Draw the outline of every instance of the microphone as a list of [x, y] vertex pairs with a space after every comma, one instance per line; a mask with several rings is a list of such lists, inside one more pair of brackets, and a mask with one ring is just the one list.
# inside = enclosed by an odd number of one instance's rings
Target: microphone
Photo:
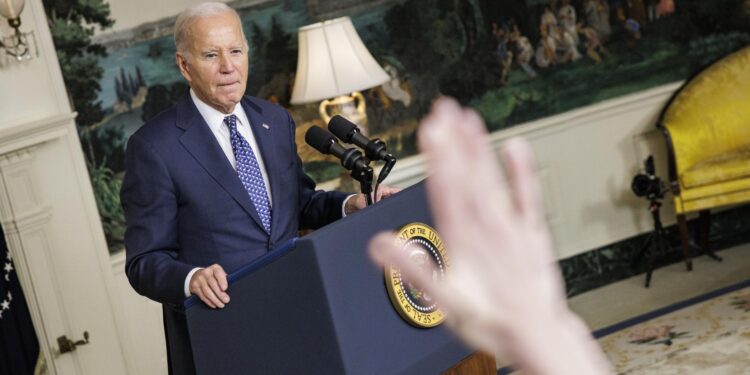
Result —
[[377, 185], [383, 182], [389, 174], [396, 162], [396, 158], [387, 152], [385, 143], [381, 140], [376, 138], [372, 140], [361, 134], [360, 130], [357, 126], [340, 115], [336, 115], [331, 118], [328, 125], [328, 129], [335, 135], [344, 142], [348, 143], [352, 143], [361, 148], [365, 151], [365, 156], [371, 160], [383, 160], [385, 163], [378, 176]]
[[328, 128], [334, 135], [346, 143], [354, 144], [365, 151], [365, 156], [371, 160], [386, 160], [390, 157], [393, 158], [393, 156], [387, 153], [386, 146], [382, 140], [376, 138], [371, 140], [362, 134], [358, 126], [339, 115], [332, 117], [328, 124]]
[[341, 165], [348, 170], [367, 170], [369, 167], [361, 152], [353, 148], [346, 149], [339, 144], [332, 134], [322, 128], [317, 126], [313, 126], [306, 131], [305, 142], [323, 154], [330, 154], [341, 160]]
[[355, 179], [360, 182], [361, 191], [365, 196], [368, 207], [373, 203], [372, 192], [372, 187], [373, 169], [368, 165], [369, 161], [359, 151], [354, 148], [346, 149], [339, 144], [332, 134], [322, 128], [313, 125], [305, 134], [305, 142], [323, 154], [331, 154], [341, 160], [341, 165], [346, 169], [352, 171], [351, 176]]

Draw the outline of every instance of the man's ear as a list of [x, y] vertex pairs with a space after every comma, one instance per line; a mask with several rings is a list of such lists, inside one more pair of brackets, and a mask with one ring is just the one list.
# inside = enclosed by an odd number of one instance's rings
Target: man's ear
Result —
[[189, 82], [191, 82], [191, 79], [189, 70], [189, 66], [186, 58], [182, 53], [178, 52], [176, 52], [175, 56], [176, 62], [182, 76]]

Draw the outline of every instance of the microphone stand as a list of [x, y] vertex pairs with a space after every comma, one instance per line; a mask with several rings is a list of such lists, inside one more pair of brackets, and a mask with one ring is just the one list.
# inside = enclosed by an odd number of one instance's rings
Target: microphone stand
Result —
[[366, 199], [367, 206], [373, 205], [372, 189], [373, 173], [373, 169], [369, 165], [369, 160], [365, 159], [367, 161], [362, 166], [358, 165], [354, 166], [351, 173], [351, 177], [358, 181], [359, 181], [361, 193], [365, 195]]

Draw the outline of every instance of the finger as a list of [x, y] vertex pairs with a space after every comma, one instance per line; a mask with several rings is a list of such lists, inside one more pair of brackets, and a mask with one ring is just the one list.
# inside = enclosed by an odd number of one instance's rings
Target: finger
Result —
[[204, 302], [208, 301], [212, 302], [209, 304], [208, 302], [206, 303], [213, 307], [223, 308], [225, 306], [224, 305], [214, 293], [210, 286], [207, 283], [202, 286], [201, 290], [203, 291], [203, 296], [205, 297]]
[[213, 272], [214, 276], [217, 280], [222, 291], [226, 291], [228, 288], [227, 274], [226, 273], [220, 265], [217, 264], [212, 267], [214, 267], [214, 271]]
[[513, 201], [515, 208], [519, 214], [531, 223], [536, 224], [542, 224], [544, 220], [544, 213], [540, 182], [536, 171], [533, 153], [529, 144], [524, 140], [520, 138], [514, 138], [507, 141], [503, 146], [501, 153], [504, 167], [510, 183], [513, 196]]
[[214, 309], [216, 308], [216, 306], [205, 294], [202, 287], [196, 287], [194, 294], [195, 295], [208, 306]]
[[[499, 168], [497, 159], [492, 150], [481, 118], [474, 111], [464, 111], [454, 100], [442, 99], [435, 104], [432, 112], [423, 123], [420, 134], [420, 144], [427, 157], [428, 172], [430, 176], [426, 184], [426, 188], [437, 226], [453, 251], [480, 251], [488, 248], [474, 243], [483, 237], [477, 231], [484, 227], [487, 215], [494, 222], [501, 218], [507, 209], [507, 194]], [[486, 207], [488, 198], [492, 204]]]
[[352, 198], [354, 202], [356, 209], [357, 210], [361, 210], [367, 207], [367, 199], [365, 195], [361, 193], [359, 193], [354, 197]]
[[221, 288], [215, 274], [208, 278], [207, 282], [209, 287], [217, 298], [224, 303], [229, 303], [229, 297]]
[[467, 177], [466, 172], [467, 165], [463, 165], [463, 152], [461, 144], [455, 144], [456, 134], [456, 124], [461, 123], [462, 111], [458, 103], [451, 99], [441, 98], [434, 105], [429, 115], [423, 120], [419, 130], [419, 145], [427, 160], [427, 170], [429, 177], [426, 183], [426, 190], [438, 228], [444, 231], [450, 231], [470, 219], [465, 214], [465, 208], [456, 193], [457, 184], [462, 184]]
[[374, 262], [383, 268], [392, 267], [399, 270], [403, 278], [407, 279], [429, 294], [431, 294], [444, 310], [450, 311], [450, 306], [453, 302], [449, 295], [442, 289], [442, 283], [433, 282], [430, 276], [430, 272], [417, 266], [408, 259], [407, 252], [397, 244], [397, 240], [394, 234], [390, 233], [380, 233], [373, 238], [370, 242], [369, 249], [369, 255]]
[[[483, 121], [477, 112], [468, 109], [464, 111], [463, 125], [459, 130], [468, 146], [463, 162], [470, 171], [470, 175], [458, 185], [460, 190], [456, 194], [463, 202], [462, 207], [468, 207], [474, 214], [470, 216], [477, 229], [490, 225], [495, 235], [503, 236], [512, 220], [510, 216], [512, 204], [510, 199], [508, 185], [500, 167], [496, 153], [485, 129]], [[484, 246], [475, 249], [488, 248]]]
[[467, 197], [472, 197], [482, 202], [487, 190], [499, 190], [505, 192], [508, 188], [506, 181], [502, 173], [498, 158], [485, 127], [484, 122], [477, 112], [470, 109], [463, 110], [463, 125], [457, 128], [458, 132], [464, 137], [464, 141], [468, 144], [467, 151], [463, 156], [463, 162], [466, 166], [471, 168], [471, 183], [463, 183], [459, 185], [466, 188]]

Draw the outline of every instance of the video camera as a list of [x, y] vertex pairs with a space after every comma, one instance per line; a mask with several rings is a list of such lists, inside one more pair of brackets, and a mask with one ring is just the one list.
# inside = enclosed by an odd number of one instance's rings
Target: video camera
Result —
[[644, 172], [636, 174], [634, 177], [631, 184], [631, 188], [634, 194], [639, 197], [645, 197], [651, 201], [663, 199], [666, 192], [666, 188], [664, 183], [659, 177], [655, 175], [655, 170], [653, 156], [651, 154], [644, 162]]

